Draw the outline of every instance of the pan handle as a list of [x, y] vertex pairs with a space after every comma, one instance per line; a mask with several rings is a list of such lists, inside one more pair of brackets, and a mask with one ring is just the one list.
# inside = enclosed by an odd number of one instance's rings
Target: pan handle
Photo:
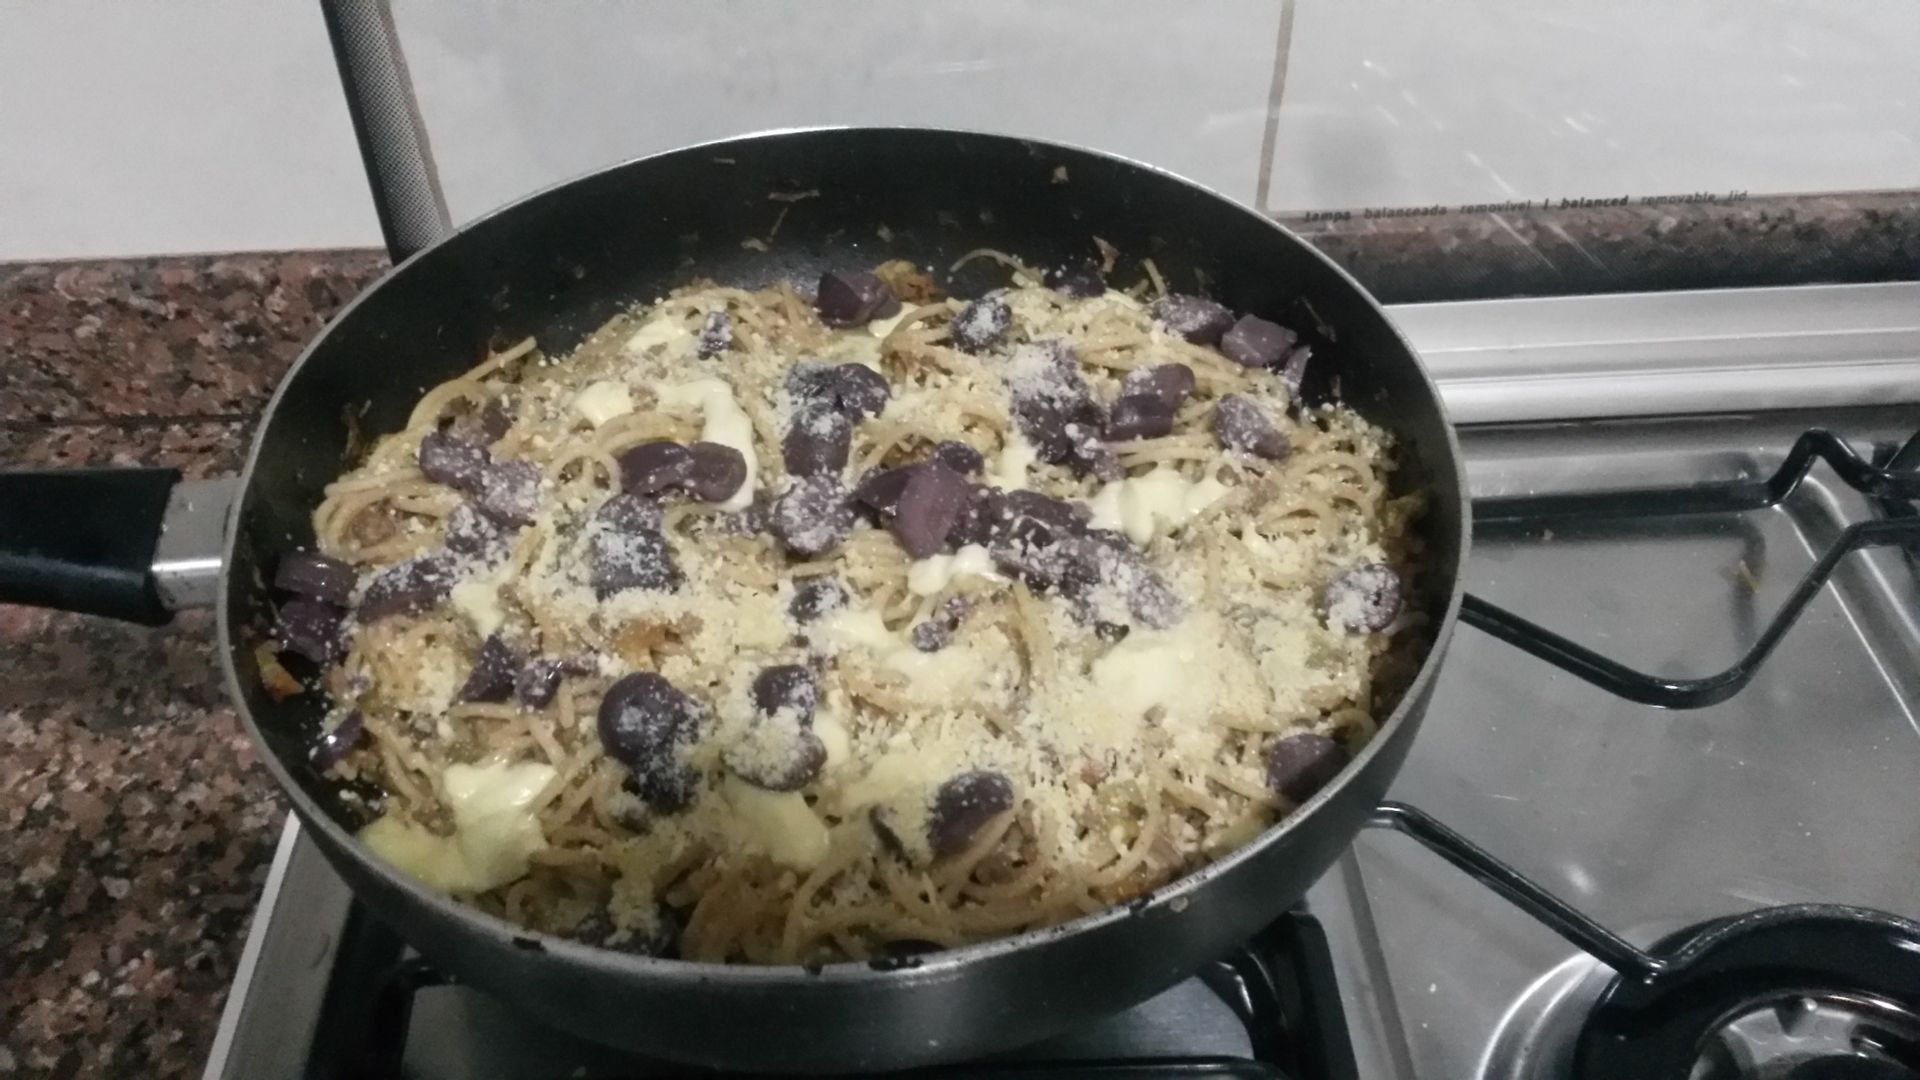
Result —
[[398, 263], [449, 234], [450, 218], [388, 0], [321, 0], [321, 12], [330, 38], [381, 229], [392, 261]]
[[177, 470], [166, 468], [88, 468], [80, 469], [0, 471], [0, 602], [55, 608], [152, 625], [165, 624], [175, 611], [213, 603], [222, 564], [222, 529], [236, 486], [232, 479], [181, 481]]

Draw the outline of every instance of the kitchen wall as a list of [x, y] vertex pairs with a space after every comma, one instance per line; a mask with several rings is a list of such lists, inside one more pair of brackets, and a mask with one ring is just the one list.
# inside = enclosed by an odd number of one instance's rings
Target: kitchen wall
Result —
[[[467, 218], [527, 190], [619, 158], [746, 129], [823, 122], [928, 123], [997, 128], [1103, 146], [1160, 163], [1276, 212], [1674, 193], [1761, 194], [1920, 187], [1920, 68], [1909, 55], [1920, 34], [1920, 5], [1909, 0], [1652, 2], [1279, 0], [976, 0], [963, 8], [870, 0], [679, 2], [576, 0], [478, 5], [399, 0], [397, 15], [455, 219]], [[111, 0], [0, 0], [0, 259], [377, 244], [379, 238], [314, 0], [174, 0], [162, 6]]]

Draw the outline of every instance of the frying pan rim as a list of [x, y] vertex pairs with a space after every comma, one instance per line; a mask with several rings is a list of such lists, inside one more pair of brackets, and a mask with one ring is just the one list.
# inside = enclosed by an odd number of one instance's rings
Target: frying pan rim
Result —
[[[1162, 909], [1183, 910], [1188, 897], [1314, 819], [1317, 810], [1363, 771], [1394, 737], [1437, 674], [1456, 623], [1464, 591], [1460, 576], [1471, 542], [1471, 516], [1457, 434], [1426, 365], [1376, 299], [1342, 266], [1270, 217], [1187, 176], [1121, 154], [1054, 140], [1007, 133], [915, 125], [818, 125], [759, 130], [639, 155], [557, 181], [496, 207], [394, 265], [331, 318], [282, 377], [260, 415], [225, 523], [216, 619], [221, 667], [227, 692], [274, 779], [302, 822], [424, 907], [508, 943], [531, 940], [550, 955], [644, 978], [667, 977], [759, 987], [939, 980], [972, 965]], [[1098, 159], [1150, 173], [1193, 190], [1243, 214], [1253, 227], [1266, 229], [1309, 254], [1374, 309], [1409, 358], [1442, 423], [1445, 450], [1457, 479], [1457, 551], [1447, 602], [1418, 671], [1376, 733], [1331, 782], [1275, 824], [1235, 850], [1136, 899], [1054, 925], [932, 953], [900, 967], [850, 961], [819, 966], [730, 964], [649, 957], [586, 944], [519, 926], [429, 888], [372, 853], [311, 798], [272, 749], [248, 705], [235, 662], [236, 644], [230, 614], [241, 519], [257, 466], [281, 401], [310, 360], [362, 305], [423, 258], [477, 228], [574, 185], [651, 161], [791, 136], [821, 136], [864, 131], [900, 132], [1010, 143]]]

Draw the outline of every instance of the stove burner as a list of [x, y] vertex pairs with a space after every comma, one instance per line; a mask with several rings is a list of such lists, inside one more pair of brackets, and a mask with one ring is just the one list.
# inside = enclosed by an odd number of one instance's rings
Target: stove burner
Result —
[[1920, 1080], [1914, 1051], [1920, 1050], [1920, 1017], [1890, 1002], [1864, 995], [1787, 993], [1757, 1002], [1708, 1034], [1688, 1080], [1815, 1080], [1822, 1077], [1852, 1080]]
[[1920, 925], [1875, 911], [1831, 905], [1794, 905], [1713, 921], [1669, 936], [1649, 951], [1660, 960], [1645, 974], [1623, 974], [1606, 987], [1575, 1048], [1574, 1075], [1582, 1080], [1616, 1080], [1623, 1077], [1683, 1080], [1920, 1080]]

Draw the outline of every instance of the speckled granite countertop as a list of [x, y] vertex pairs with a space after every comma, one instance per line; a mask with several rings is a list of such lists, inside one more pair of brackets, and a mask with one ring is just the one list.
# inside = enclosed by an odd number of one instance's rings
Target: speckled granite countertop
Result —
[[[0, 1015], [0, 1077], [195, 1077], [203, 1065], [284, 811], [218, 681], [210, 613], [193, 613], [160, 630], [0, 604]], [[171, 464], [193, 476], [237, 469], [252, 416], [321, 322], [384, 268], [384, 258], [362, 253], [128, 260], [123, 262], [0, 266], [0, 465]]]
[[[203, 1066], [284, 811], [214, 672], [211, 617], [194, 612], [159, 630], [0, 604], [0, 1077], [194, 1077]], [[386, 259], [367, 251], [0, 265], [0, 466], [159, 463], [199, 477], [236, 470], [252, 421], [285, 370], [326, 318], [381, 272]], [[1727, 210], [1628, 208], [1293, 224], [1388, 300], [1920, 277], [1920, 192], [1758, 200]]]

